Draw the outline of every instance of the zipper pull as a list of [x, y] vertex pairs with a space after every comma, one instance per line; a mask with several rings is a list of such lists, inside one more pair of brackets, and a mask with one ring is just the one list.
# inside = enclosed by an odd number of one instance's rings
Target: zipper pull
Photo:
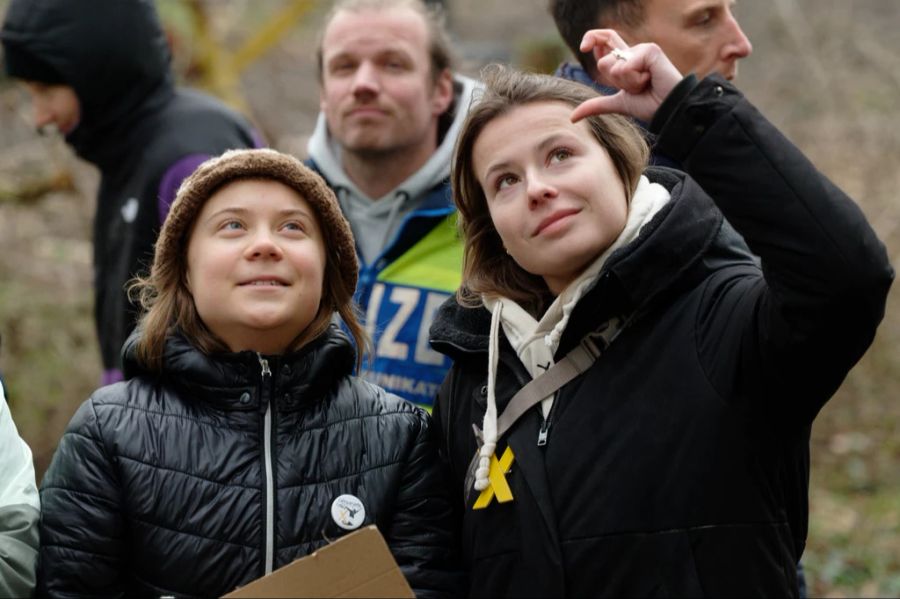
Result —
[[262, 377], [271, 377], [271, 371], [269, 367], [268, 359], [262, 357], [262, 355], [258, 353], [257, 355], [260, 363], [261, 369], [261, 373]]
[[550, 422], [549, 418], [543, 420], [543, 422], [539, 431], [537, 446], [541, 447], [547, 445], [548, 430], [549, 432]]

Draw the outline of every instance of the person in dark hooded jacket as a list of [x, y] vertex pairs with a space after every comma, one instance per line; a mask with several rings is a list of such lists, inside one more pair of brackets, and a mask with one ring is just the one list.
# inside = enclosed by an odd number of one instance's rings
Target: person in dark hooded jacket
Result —
[[218, 597], [365, 525], [377, 525], [413, 590], [421, 597], [454, 594], [452, 513], [429, 414], [410, 403], [350, 374], [356, 361], [354, 346], [333, 320], [338, 314], [360, 349], [367, 345], [352, 299], [359, 272], [353, 236], [334, 195], [321, 178], [292, 157], [269, 149], [230, 151], [201, 165], [183, 184], [161, 231], [151, 272], [133, 287], [145, 309], [138, 331], [126, 345], [126, 380], [101, 388], [79, 408], [63, 436], [41, 485], [42, 512], [38, 586], [40, 596], [139, 596]]
[[125, 285], [132, 276], [146, 269], [151, 261], [154, 241], [181, 180], [205, 159], [229, 149], [261, 145], [248, 121], [207, 94], [176, 87], [170, 68], [170, 50], [152, 0], [95, 0], [85, 3], [62, 0], [11, 0], [0, 31], [7, 75], [23, 81], [32, 99], [35, 124], [39, 130], [55, 126], [80, 157], [100, 169], [101, 179], [94, 219], [94, 261], [95, 317], [104, 370], [103, 384], [121, 379], [121, 349], [135, 323], [137, 310], [126, 298]]
[[[472, 596], [797, 596], [796, 566], [804, 549], [808, 523], [809, 434], [813, 419], [873, 340], [894, 274], [885, 251], [857, 205], [820, 172], [721, 75], [682, 77], [656, 44], [629, 46], [612, 30], [594, 30], [585, 35], [582, 50], [594, 52], [600, 77], [622, 91], [605, 97], [571, 81], [499, 68], [485, 75], [485, 95], [472, 106], [456, 146], [452, 182], [466, 244], [463, 280], [457, 299], [442, 306], [431, 330], [431, 345], [454, 359], [433, 411], [463, 519], [462, 546]], [[621, 114], [649, 122], [661, 148], [684, 164], [686, 172], [647, 166], [648, 150], [639, 130]], [[760, 264], [732, 242], [736, 231], [743, 235]]]

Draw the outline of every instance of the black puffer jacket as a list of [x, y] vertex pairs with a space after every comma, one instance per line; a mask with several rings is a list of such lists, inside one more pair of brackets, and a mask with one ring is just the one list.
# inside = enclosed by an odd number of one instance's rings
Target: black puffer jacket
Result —
[[[669, 169], [650, 169], [647, 176], [670, 189], [672, 199], [631, 243], [610, 256], [594, 287], [578, 304], [560, 342], [557, 360], [613, 314], [633, 314], [634, 320], [590, 368], [559, 391], [550, 413], [547, 445], [538, 446], [541, 410], [530, 409], [498, 443], [497, 457], [510, 445], [516, 458], [507, 477], [514, 501], [473, 511], [476, 494], [464, 488], [464, 474], [476, 447], [471, 424], [483, 424], [490, 316], [486, 309], [463, 309], [451, 301], [443, 306], [432, 329], [432, 345], [455, 359], [433, 411], [453, 473], [457, 505], [464, 508], [463, 548], [473, 596], [796, 596], [796, 568], [807, 534], [810, 423], [869, 345], [882, 316], [893, 273], [883, 247], [854, 203], [832, 185], [727, 82], [717, 78], [683, 83], [657, 116], [665, 125], [658, 140], [667, 154], [680, 158], [691, 176]], [[498, 413], [529, 377], [502, 334], [496, 388]], [[740, 251], [724, 214], [762, 260], [761, 267]]]
[[349, 375], [355, 354], [347, 338], [334, 328], [306, 349], [281, 358], [262, 358], [250, 351], [207, 358], [178, 336], [168, 342], [163, 377], [143, 375], [100, 389], [75, 413], [40, 487], [43, 510], [38, 592], [51, 595], [220, 596], [347, 533], [332, 517], [332, 502], [347, 493], [361, 500], [366, 514], [359, 526], [376, 523], [417, 595], [436, 595], [452, 591], [450, 511], [429, 415], [411, 404]]

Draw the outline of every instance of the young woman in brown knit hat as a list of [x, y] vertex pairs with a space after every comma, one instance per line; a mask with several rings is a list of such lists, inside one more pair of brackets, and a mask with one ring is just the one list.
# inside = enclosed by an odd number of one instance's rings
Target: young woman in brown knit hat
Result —
[[218, 596], [311, 552], [345, 533], [373, 523], [378, 526], [413, 589], [419, 596], [452, 593], [450, 507], [445, 493], [427, 413], [351, 375], [356, 360], [354, 345], [333, 321], [337, 312], [360, 349], [367, 343], [352, 304], [358, 269], [352, 233], [334, 197], [321, 178], [293, 158], [271, 150], [231, 151], [200, 166], [183, 184], [162, 229], [149, 276], [134, 283], [144, 309], [140, 328], [124, 349], [127, 381], [99, 389], [76, 413], [42, 482], [43, 513], [39, 584], [42, 594], [113, 594]]

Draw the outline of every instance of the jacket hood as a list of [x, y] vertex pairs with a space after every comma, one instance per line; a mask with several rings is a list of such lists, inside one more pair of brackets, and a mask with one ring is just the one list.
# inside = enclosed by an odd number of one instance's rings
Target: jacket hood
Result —
[[[337, 325], [332, 324], [327, 331], [298, 351], [278, 356], [267, 356], [248, 351], [229, 353], [204, 354], [178, 332], [167, 338], [161, 376], [187, 392], [186, 396], [206, 401], [227, 409], [253, 409], [258, 394], [251, 392], [259, 387], [261, 378], [261, 359], [266, 359], [279, 388], [287, 392], [278, 399], [282, 408], [297, 407], [302, 402], [314, 401], [323, 396], [343, 378], [351, 374], [354, 366], [355, 351], [350, 341]], [[160, 374], [147, 371], [136, 359], [136, 345], [141, 333], [137, 330], [126, 342], [123, 348], [124, 375], [127, 379], [142, 375], [156, 377]]]
[[[81, 106], [81, 121], [66, 139], [83, 158], [96, 163], [99, 158], [96, 154], [102, 141], [119, 137], [148, 110], [165, 101], [175, 90], [169, 67], [170, 51], [153, 2], [149, 0], [91, 0], [90, 5], [70, 0], [11, 0], [0, 35], [6, 51], [28, 54], [35, 62], [50, 65], [64, 82], [74, 89]], [[15, 72], [12, 76], [28, 79], [28, 72]]]
[[[391, 198], [401, 194], [409, 198], [415, 198], [445, 180], [449, 175], [453, 147], [468, 110], [474, 91], [479, 84], [472, 79], [459, 75], [454, 75], [454, 100], [451, 106], [452, 120], [443, 136], [440, 144], [428, 161], [409, 178], [388, 194]], [[308, 143], [308, 154], [322, 174], [336, 191], [341, 188], [356, 197], [371, 200], [377, 200], [381, 198], [367, 198], [346, 175], [342, 167], [340, 147], [329, 133], [324, 114], [319, 113], [316, 127]]]
[[[695, 181], [682, 172], [662, 167], [650, 167], [645, 172], [647, 178], [669, 190], [671, 198], [641, 230], [636, 239], [612, 253], [598, 276], [598, 283], [573, 310], [570, 322], [559, 344], [559, 349], [568, 348], [590, 329], [584, 327], [598, 318], [609, 318], [617, 312], [641, 312], [648, 309], [668, 291], [695, 278], [693, 271], [713, 247], [719, 252], [752, 260], [744, 242], [728, 225], [723, 234], [723, 215]], [[458, 357], [461, 352], [488, 351], [491, 314], [484, 308], [473, 309], [460, 306], [454, 297], [446, 301], [438, 311], [429, 336], [435, 349], [453, 357]], [[603, 315], [596, 315], [599, 306], [616, 306]]]

